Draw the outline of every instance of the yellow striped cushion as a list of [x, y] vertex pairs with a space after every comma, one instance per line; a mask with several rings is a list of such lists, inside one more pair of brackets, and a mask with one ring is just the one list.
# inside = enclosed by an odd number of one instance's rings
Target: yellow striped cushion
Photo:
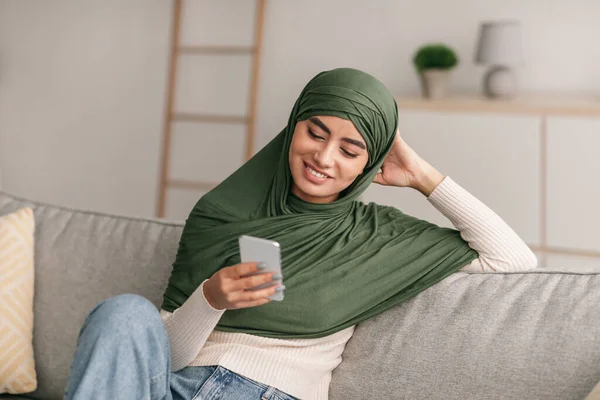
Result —
[[600, 382], [599, 382], [585, 398], [585, 400], [600, 400]]
[[23, 208], [11, 214], [0, 217], [0, 393], [22, 394], [35, 390], [37, 386], [37, 379], [35, 369], [32, 338], [33, 326], [34, 266], [34, 235], [35, 227], [33, 211], [29, 208]]

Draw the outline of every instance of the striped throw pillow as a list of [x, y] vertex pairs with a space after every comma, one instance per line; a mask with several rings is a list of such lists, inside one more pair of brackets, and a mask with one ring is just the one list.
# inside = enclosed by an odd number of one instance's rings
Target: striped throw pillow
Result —
[[585, 398], [584, 400], [600, 400], [600, 382], [598, 382], [594, 388], [592, 390]]
[[0, 393], [21, 394], [36, 390], [37, 380], [35, 368], [32, 337], [33, 331], [34, 264], [34, 238], [35, 224], [33, 211], [29, 208], [23, 208], [13, 213], [0, 217]]

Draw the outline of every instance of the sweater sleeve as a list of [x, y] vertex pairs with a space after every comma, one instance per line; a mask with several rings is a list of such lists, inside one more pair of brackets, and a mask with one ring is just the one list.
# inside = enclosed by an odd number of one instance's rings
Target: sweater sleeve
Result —
[[537, 258], [531, 250], [515, 232], [507, 225], [505, 221], [479, 200], [468, 192], [447, 176], [434, 190], [427, 199], [430, 203], [453, 223], [469, 246], [478, 253], [480, 257], [460, 269], [466, 272], [506, 272], [532, 269], [537, 267]]
[[171, 358], [171, 368], [173, 372], [177, 371], [185, 367], [191, 363], [197, 355], [225, 311], [213, 308], [204, 295], [203, 287], [206, 279], [186, 301], [183, 305], [172, 313], [162, 310], [159, 312], [164, 323], [169, 338]]

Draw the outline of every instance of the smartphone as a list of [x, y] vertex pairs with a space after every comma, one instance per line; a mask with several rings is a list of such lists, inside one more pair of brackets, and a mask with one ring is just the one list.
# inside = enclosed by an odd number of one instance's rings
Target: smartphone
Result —
[[[283, 276], [281, 268], [280, 247], [278, 242], [246, 235], [239, 236], [239, 248], [242, 263], [251, 262], [262, 262], [266, 264], [266, 268], [245, 276], [251, 276], [268, 272], [275, 274], [280, 274], [282, 278], [265, 283], [248, 290], [257, 290], [269, 287], [278, 283], [283, 285]], [[277, 292], [268, 298], [277, 302], [283, 300], [284, 292]]]

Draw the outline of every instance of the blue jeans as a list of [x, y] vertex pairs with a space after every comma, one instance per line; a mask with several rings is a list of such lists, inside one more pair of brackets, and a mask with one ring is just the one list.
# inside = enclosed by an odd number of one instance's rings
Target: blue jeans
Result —
[[188, 367], [176, 372], [170, 371], [170, 351], [167, 333], [158, 311], [151, 302], [141, 296], [126, 294], [111, 298], [100, 303], [91, 310], [81, 328], [65, 394], [65, 399], [84, 400], [106, 399], [117, 400], [144, 400], [233, 399], [238, 400], [257, 399], [293, 400], [293, 397], [277, 389], [242, 376], [220, 366]]

